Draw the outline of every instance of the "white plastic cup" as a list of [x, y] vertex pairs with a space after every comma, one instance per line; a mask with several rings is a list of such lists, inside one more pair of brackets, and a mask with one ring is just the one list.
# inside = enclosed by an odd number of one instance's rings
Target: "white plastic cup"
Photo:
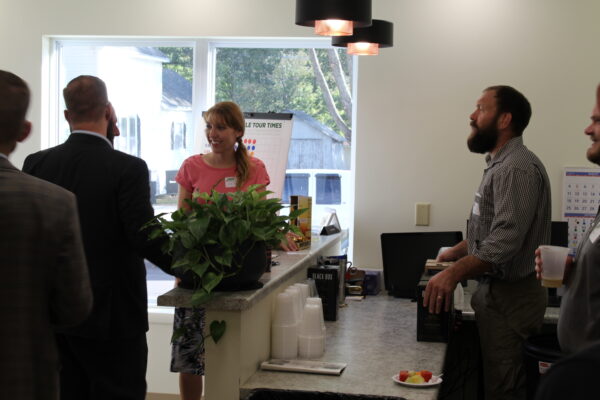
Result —
[[271, 357], [279, 359], [295, 359], [298, 355], [298, 324], [285, 326], [274, 325], [272, 326], [271, 345]]
[[322, 310], [318, 305], [308, 304], [304, 307], [303, 317], [300, 324], [298, 335], [313, 337], [318, 337], [323, 335], [323, 327], [321, 322], [322, 316]]
[[301, 289], [293, 285], [286, 288], [284, 292], [291, 294], [294, 302], [296, 322], [298, 323], [302, 320], [303, 307], [304, 309], [302, 298]]
[[297, 315], [296, 300], [292, 293], [282, 292], [277, 295], [275, 302], [275, 310], [273, 320], [273, 325], [282, 326], [288, 326], [297, 325], [298, 319]]
[[303, 307], [306, 302], [306, 299], [309, 297], [310, 293], [310, 289], [308, 284], [304, 283], [297, 283], [293, 285], [299, 288], [302, 296], [302, 305]]
[[324, 333], [325, 331], [325, 327], [323, 311], [322, 304], [322, 299], [318, 297], [309, 297], [306, 304], [309, 305], [315, 305], [319, 308], [320, 312], [320, 316], [321, 326]]
[[308, 297], [306, 302], [307, 304], [311, 304], [320, 305], [322, 308], [322, 299], [319, 297]]
[[325, 329], [323, 321], [322, 305], [320, 303], [316, 304], [307, 303], [304, 308], [303, 317], [298, 330], [298, 354], [300, 358], [312, 359], [319, 358], [324, 354], [325, 340]]
[[569, 248], [565, 247], [546, 245], [540, 246], [542, 265], [542, 286], [552, 288], [557, 288], [562, 286], [564, 271], [567, 257], [569, 253]]
[[298, 357], [306, 359], [316, 359], [322, 357], [324, 353], [325, 337], [323, 336], [316, 337], [312, 337], [298, 336]]
[[298, 320], [299, 318], [297, 306], [297, 294], [286, 291], [277, 295], [275, 301], [275, 307], [271, 332], [271, 354], [272, 358], [289, 359], [293, 359], [297, 357], [298, 353]]
[[309, 278], [307, 279], [307, 283], [309, 286], [309, 293], [310, 291], [309, 297], [318, 297], [318, 292], [316, 287], [316, 283], [313, 278]]

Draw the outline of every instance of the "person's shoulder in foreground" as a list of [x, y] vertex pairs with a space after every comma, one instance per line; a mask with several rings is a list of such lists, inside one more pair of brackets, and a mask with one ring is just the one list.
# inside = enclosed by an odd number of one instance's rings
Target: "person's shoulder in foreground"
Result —
[[536, 395], [535, 400], [562, 400], [567, 399], [588, 400], [595, 400], [599, 398], [597, 380], [600, 375], [600, 342], [596, 343], [574, 354], [555, 363], [541, 379]]

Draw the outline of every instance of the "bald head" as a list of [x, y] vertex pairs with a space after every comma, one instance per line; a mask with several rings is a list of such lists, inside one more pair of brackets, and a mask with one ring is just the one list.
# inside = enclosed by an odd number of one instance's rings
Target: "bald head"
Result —
[[14, 74], [9, 72], [0, 70], [0, 144], [4, 145], [9, 144], [14, 144], [22, 136], [26, 123], [25, 118], [30, 99], [30, 92], [28, 86], [21, 78]]
[[105, 83], [100, 79], [96, 77], [87, 75], [83, 75], [77, 77], [70, 81], [63, 91], [69, 122], [76, 123], [94, 122], [103, 118], [105, 114], [108, 103], [107, 91]]

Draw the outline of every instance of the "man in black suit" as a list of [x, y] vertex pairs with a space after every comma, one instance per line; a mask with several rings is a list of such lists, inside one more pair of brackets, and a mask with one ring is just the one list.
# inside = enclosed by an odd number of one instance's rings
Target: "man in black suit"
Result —
[[77, 196], [84, 245], [94, 296], [94, 305], [91, 315], [82, 325], [57, 333], [62, 366], [61, 375], [61, 400], [103, 399], [144, 399], [146, 388], [145, 378], [147, 359], [146, 333], [148, 329], [147, 296], [144, 257], [168, 272], [171, 259], [161, 254], [159, 243], [149, 242], [147, 233], [139, 230], [143, 224], [153, 218], [154, 214], [150, 201], [148, 168], [144, 161], [113, 149], [112, 139], [119, 134], [114, 111], [108, 100], [106, 87], [103, 81], [94, 76], [79, 76], [71, 81], [63, 91], [66, 107], [64, 114], [72, 133], [64, 144], [27, 156], [22, 171], [64, 187]]

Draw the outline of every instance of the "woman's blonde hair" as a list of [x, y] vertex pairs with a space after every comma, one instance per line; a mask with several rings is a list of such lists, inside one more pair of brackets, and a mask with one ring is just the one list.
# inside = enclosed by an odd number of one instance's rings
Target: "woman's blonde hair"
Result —
[[249, 177], [250, 163], [250, 157], [243, 142], [242, 138], [245, 132], [245, 121], [244, 116], [239, 106], [233, 102], [225, 101], [216, 104], [204, 113], [204, 118], [207, 123], [212, 119], [213, 123], [216, 119], [221, 121], [225, 126], [241, 133], [237, 140], [237, 147], [235, 151], [237, 189], [240, 189]]

